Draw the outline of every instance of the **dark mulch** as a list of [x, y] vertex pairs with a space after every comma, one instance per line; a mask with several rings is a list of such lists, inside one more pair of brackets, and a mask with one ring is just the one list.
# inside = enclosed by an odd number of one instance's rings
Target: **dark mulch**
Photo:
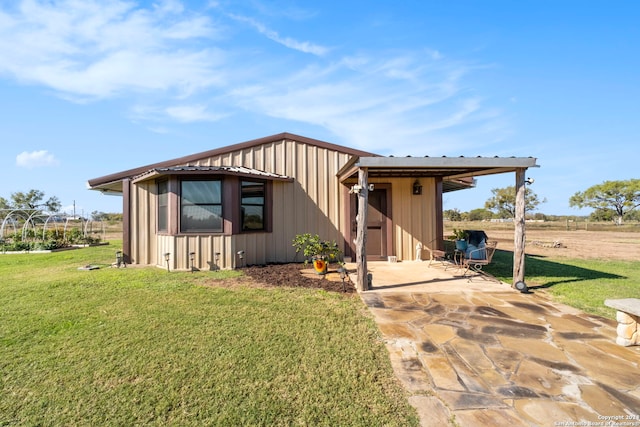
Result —
[[[274, 264], [250, 266], [241, 269], [245, 274], [256, 282], [269, 287], [276, 287], [280, 286], [289, 287], [315, 288], [333, 292], [343, 292], [343, 285], [342, 281], [329, 280], [324, 276], [313, 273], [309, 274], [313, 270], [310, 265], [302, 263], [290, 263], [286, 264]], [[355, 292], [355, 286], [346, 278], [345, 283], [346, 294]], [[335, 277], [335, 272], [339, 266], [331, 264], [328, 271]], [[302, 274], [302, 270], [306, 270], [306, 274]]]

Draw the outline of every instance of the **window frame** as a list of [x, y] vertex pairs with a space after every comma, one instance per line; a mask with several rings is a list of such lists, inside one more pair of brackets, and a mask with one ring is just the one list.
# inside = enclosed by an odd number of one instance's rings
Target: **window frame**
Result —
[[[239, 181], [239, 204], [240, 208], [239, 217], [240, 224], [239, 228], [241, 233], [250, 233], [267, 231], [267, 181], [252, 179], [243, 177]], [[261, 212], [261, 220], [262, 226], [259, 228], [247, 228], [245, 224], [246, 217], [245, 212], [245, 207], [250, 207], [252, 208], [259, 207]], [[245, 197], [250, 197], [248, 193], [245, 193], [245, 183], [252, 185], [261, 185], [261, 195], [252, 197], [262, 197], [262, 203], [252, 203], [244, 201]]]
[[[167, 179], [156, 181], [157, 203], [157, 233], [169, 233], [169, 218], [171, 214], [169, 198], [170, 193], [169, 180]], [[164, 211], [164, 221], [162, 221], [163, 215], [161, 215]]]
[[[273, 180], [238, 174], [182, 174], [176, 173], [156, 178], [155, 186], [157, 190], [162, 181], [167, 182], [167, 189], [168, 193], [167, 200], [167, 231], [158, 230], [160, 198], [157, 198], [155, 206], [156, 214], [156, 231], [157, 235], [184, 236], [237, 235], [255, 233], [271, 233], [273, 217]], [[220, 181], [221, 205], [221, 217], [222, 221], [221, 228], [216, 229], [190, 230], [183, 231], [182, 213], [183, 209], [182, 186], [184, 181]], [[263, 184], [262, 229], [243, 229], [242, 200], [242, 182], [254, 182]]]
[[[183, 178], [178, 180], [179, 189], [177, 214], [179, 234], [189, 235], [208, 234], [223, 234], [225, 231], [225, 185], [223, 177], [217, 176], [215, 177], [195, 177]], [[185, 225], [183, 219], [183, 210], [185, 206], [183, 193], [184, 189], [183, 186], [185, 182], [196, 182], [219, 183], [220, 202], [196, 203], [190, 203], [185, 205], [188, 206], [219, 207], [220, 226], [216, 227], [196, 229], [184, 229]], [[215, 212], [211, 211], [214, 216]]]

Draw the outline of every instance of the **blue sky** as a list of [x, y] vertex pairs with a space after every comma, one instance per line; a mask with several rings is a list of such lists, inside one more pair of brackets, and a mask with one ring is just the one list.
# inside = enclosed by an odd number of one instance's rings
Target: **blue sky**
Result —
[[[570, 195], [604, 181], [636, 178], [640, 119], [640, 3], [634, 1], [334, 1], [312, 2], [278, 1], [214, 1], [0, 0], [0, 196], [9, 199], [12, 192], [38, 189], [59, 198], [66, 211], [87, 214], [93, 211], [121, 212], [121, 199], [87, 190], [86, 180], [140, 166], [286, 131], [390, 156], [534, 156], [540, 166], [527, 174], [536, 180], [532, 188], [545, 202], [538, 210], [548, 214], [586, 214], [567, 205]], [[444, 208], [465, 211], [482, 207], [494, 188], [513, 185], [514, 174], [480, 178], [476, 189], [445, 195]]]

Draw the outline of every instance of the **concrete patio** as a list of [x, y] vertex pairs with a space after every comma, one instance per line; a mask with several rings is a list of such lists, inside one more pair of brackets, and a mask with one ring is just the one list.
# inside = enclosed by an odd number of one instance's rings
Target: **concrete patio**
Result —
[[359, 294], [376, 321], [387, 346], [395, 373], [410, 395], [409, 401], [417, 410], [423, 426], [533, 426], [584, 425], [640, 425], [640, 346], [623, 347], [616, 344], [616, 322], [588, 314], [552, 301], [541, 291], [525, 294], [512, 289], [510, 285], [475, 277], [471, 280], [459, 277], [458, 269], [439, 266], [427, 267], [428, 262], [409, 261], [400, 263], [368, 262], [374, 289]]

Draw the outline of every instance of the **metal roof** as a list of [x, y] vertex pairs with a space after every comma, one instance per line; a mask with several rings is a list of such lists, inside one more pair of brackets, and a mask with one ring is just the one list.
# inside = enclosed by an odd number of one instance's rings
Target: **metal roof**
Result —
[[337, 174], [344, 179], [351, 176], [360, 168], [367, 168], [369, 176], [413, 176], [418, 177], [437, 176], [446, 179], [455, 179], [510, 172], [523, 168], [537, 167], [536, 158], [530, 157], [447, 157], [397, 157], [368, 156], [364, 157], [353, 157]]
[[137, 176], [133, 177], [132, 182], [135, 183], [149, 180], [161, 175], [186, 175], [219, 174], [236, 175], [255, 178], [259, 178], [271, 180], [293, 181], [293, 178], [286, 176], [241, 166], [188, 166], [161, 167], [151, 169]]
[[355, 156], [375, 156], [376, 154], [363, 151], [289, 133], [282, 133], [219, 148], [161, 162], [146, 165], [88, 180], [87, 187], [93, 190], [98, 190], [104, 193], [118, 194], [122, 192], [122, 180], [142, 175], [155, 168], [170, 167], [195, 163], [203, 159], [223, 155], [261, 145], [287, 140], [295, 141], [324, 148], [335, 151], [346, 153]]
[[358, 169], [366, 167], [369, 177], [438, 177], [442, 179], [444, 192], [454, 191], [475, 186], [475, 177], [487, 175], [514, 172], [518, 169], [534, 167], [538, 167], [535, 157], [466, 157], [462, 156], [458, 157], [414, 157], [410, 156], [404, 157], [362, 156], [353, 158], [337, 173], [342, 181], [356, 176]]

